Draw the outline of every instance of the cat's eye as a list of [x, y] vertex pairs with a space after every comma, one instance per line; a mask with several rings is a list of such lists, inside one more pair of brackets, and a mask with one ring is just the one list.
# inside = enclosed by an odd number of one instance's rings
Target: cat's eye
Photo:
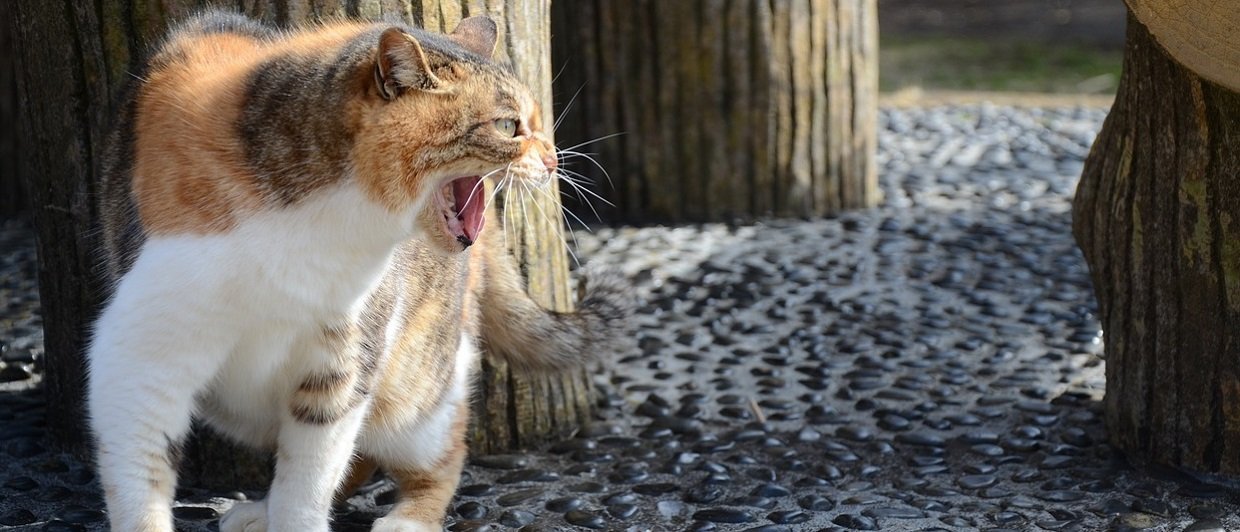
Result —
[[498, 119], [494, 121], [495, 128], [505, 136], [512, 137], [516, 136], [518, 127], [517, 121], [512, 119]]

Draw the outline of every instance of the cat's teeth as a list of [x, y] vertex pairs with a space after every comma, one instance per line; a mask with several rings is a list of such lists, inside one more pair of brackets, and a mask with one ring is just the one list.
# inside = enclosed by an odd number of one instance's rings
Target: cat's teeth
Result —
[[455, 205], [455, 199], [451, 182], [441, 189], [441, 194], [445, 204], [449, 206], [451, 211], [451, 206]]

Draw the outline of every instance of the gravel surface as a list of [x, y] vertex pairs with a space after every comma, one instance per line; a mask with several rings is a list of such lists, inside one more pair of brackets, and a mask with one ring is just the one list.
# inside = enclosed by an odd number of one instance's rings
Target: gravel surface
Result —
[[[833, 219], [663, 228], [602, 228], [578, 234], [577, 253], [583, 261], [621, 268], [649, 301], [639, 313], [639, 347], [599, 369], [600, 420], [576, 437], [531, 453], [474, 457], [450, 512], [451, 530], [911, 530], [1240, 530], [1240, 494], [1165, 472], [1155, 476], [1135, 471], [1107, 443], [1100, 413], [1103, 382], [1102, 342], [1084, 264], [1070, 237], [1070, 198], [1089, 146], [1106, 112], [1098, 108], [1032, 109], [968, 105], [883, 111], [879, 153], [885, 198], [882, 207]], [[0, 530], [103, 530], [104, 514], [89, 466], [43, 449], [38, 374], [41, 346], [32, 246], [27, 227], [9, 225], [0, 230], [0, 350], [0, 457]], [[182, 490], [176, 515], [183, 531], [215, 530], [214, 520], [238, 495]], [[382, 480], [364, 488], [338, 516], [336, 530], [362, 531], [393, 502], [392, 485]]]

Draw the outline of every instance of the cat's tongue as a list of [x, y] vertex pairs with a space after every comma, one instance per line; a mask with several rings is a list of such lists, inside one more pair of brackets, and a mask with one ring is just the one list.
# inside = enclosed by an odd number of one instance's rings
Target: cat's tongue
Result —
[[463, 235], [455, 235], [467, 246], [476, 241], [484, 225], [485, 211], [485, 191], [482, 185], [480, 176], [458, 178], [452, 182], [452, 188], [455, 204], [455, 209]]

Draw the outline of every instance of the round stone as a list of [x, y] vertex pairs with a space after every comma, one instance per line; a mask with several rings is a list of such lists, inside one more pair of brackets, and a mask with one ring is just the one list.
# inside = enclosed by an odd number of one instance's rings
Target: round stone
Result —
[[842, 527], [849, 529], [870, 531], [879, 529], [877, 522], [874, 518], [862, 515], [846, 514], [840, 514], [833, 519], [832, 522]]
[[518, 528], [523, 527], [533, 522], [536, 518], [535, 514], [522, 510], [512, 509], [514, 510], [506, 510], [499, 518], [499, 523], [512, 528]]
[[986, 475], [967, 475], [960, 478], [957, 482], [961, 487], [968, 489], [978, 489], [988, 487], [994, 485], [997, 480], [994, 475], [984, 474]]
[[615, 518], [623, 520], [628, 519], [636, 515], [638, 511], [638, 506], [631, 504], [617, 504], [613, 505], [607, 506], [607, 512]]
[[485, 517], [488, 512], [486, 507], [477, 502], [471, 501], [459, 505], [456, 509], [456, 513], [463, 518], [473, 520], [481, 519]]
[[[76, 524], [86, 524], [101, 521], [107, 516], [102, 510], [93, 509], [77, 506], [71, 506], [61, 511], [57, 517], [66, 522]], [[174, 517], [176, 514], [176, 509], [174, 509]]]
[[21, 508], [16, 508], [8, 511], [0, 515], [0, 525], [15, 526], [26, 525], [35, 522], [38, 518], [31, 511]]
[[44, 532], [82, 532], [86, 530], [82, 525], [70, 523], [55, 519], [46, 523], [45, 523], [41, 529]]
[[173, 516], [178, 519], [200, 521], [215, 519], [219, 517], [218, 511], [214, 508], [202, 506], [180, 506], [173, 508]]
[[497, 498], [495, 502], [502, 506], [512, 506], [517, 505], [541, 496], [545, 491], [541, 488], [528, 488], [509, 492]]
[[882, 518], [907, 519], [920, 519], [925, 517], [925, 513], [917, 508], [898, 506], [884, 506], [882, 507], [868, 508], [863, 511], [863, 515], [877, 519]]
[[528, 482], [554, 482], [559, 480], [560, 476], [553, 472], [534, 469], [523, 469], [525, 470], [514, 471], [498, 478], [497, 482], [503, 484], [508, 484]]
[[1226, 532], [1226, 528], [1222, 522], [1216, 519], [1202, 519], [1191, 524], [1182, 531], [1184, 532]]
[[691, 488], [685, 493], [684, 500], [688, 502], [701, 504], [714, 502], [723, 496], [723, 490], [717, 486], [708, 484], [700, 484]]
[[941, 437], [936, 435], [921, 433], [902, 433], [895, 437], [897, 442], [915, 446], [932, 447], [940, 448], [946, 446], [946, 441]]
[[656, 483], [654, 484], [640, 484], [632, 487], [633, 491], [643, 495], [656, 496], [674, 492], [680, 488], [676, 484], [670, 483]]
[[567, 512], [564, 517], [567, 522], [574, 525], [592, 529], [602, 529], [606, 528], [607, 522], [606, 516], [602, 512], [596, 511], [588, 511], [579, 509]]
[[37, 481], [27, 476], [18, 476], [9, 479], [4, 483], [4, 487], [16, 491], [23, 492], [32, 490], [38, 487]]
[[752, 491], [751, 495], [763, 497], [774, 498], [783, 497], [791, 495], [791, 491], [781, 486], [775, 484], [767, 483], [759, 486]]
[[527, 457], [520, 455], [484, 455], [471, 458], [471, 463], [480, 467], [492, 469], [511, 470], [516, 470], [528, 467], [529, 461]]
[[767, 518], [774, 523], [782, 525], [796, 524], [803, 523], [811, 519], [811, 515], [803, 511], [797, 510], [787, 510], [783, 511], [778, 511], [768, 514]]
[[752, 522], [755, 518], [753, 514], [748, 511], [734, 508], [718, 507], [698, 511], [693, 514], [693, 519], [718, 523], [726, 523], [735, 524]]

